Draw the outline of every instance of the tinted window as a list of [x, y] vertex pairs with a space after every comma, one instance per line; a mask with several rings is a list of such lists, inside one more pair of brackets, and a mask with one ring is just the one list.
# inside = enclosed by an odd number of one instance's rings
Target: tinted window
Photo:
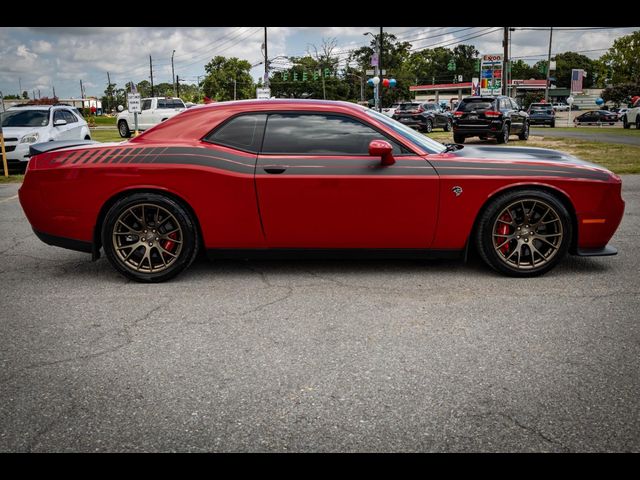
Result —
[[438, 142], [422, 134], [399, 122], [371, 109], [366, 109], [365, 113], [393, 130], [397, 134], [401, 136], [405, 139], [419, 146], [429, 153], [441, 153], [445, 150], [445, 146]]
[[168, 100], [169, 108], [185, 108], [185, 106], [182, 100], [178, 99]]
[[336, 155], [368, 155], [369, 143], [375, 139], [389, 140], [393, 147], [393, 154], [403, 154], [401, 147], [390, 140], [384, 135], [357, 120], [345, 116], [317, 114], [271, 114], [268, 119], [262, 151], [264, 153], [303, 154]]
[[436, 106], [433, 104], [424, 104], [423, 106], [425, 110], [436, 110]]
[[2, 122], [2, 127], [39, 127], [48, 125], [49, 121], [49, 110], [24, 110], [20, 111], [16, 110], [10, 110], [1, 114]]
[[65, 120], [69, 123], [74, 123], [78, 122], [78, 120], [71, 112], [64, 110], [62, 110], [62, 114], [63, 114]]
[[64, 115], [64, 113], [62, 110], [58, 110], [54, 112], [54, 123], [59, 120], [62, 120], [67, 121], [67, 119]]
[[469, 112], [475, 110], [487, 110], [493, 108], [493, 101], [488, 100], [484, 99], [472, 100], [463, 100], [457, 110], [464, 112]]
[[420, 104], [418, 103], [402, 103], [404, 104], [400, 104], [397, 108], [398, 111], [402, 111], [418, 109], [418, 108]]
[[262, 141], [262, 136], [266, 119], [266, 114], [253, 114], [249, 115], [243, 115], [233, 118], [217, 128], [202, 140], [243, 150], [253, 152], [258, 152]]
[[142, 101], [141, 110], [147, 110], [151, 108], [151, 104], [152, 102], [149, 98], [148, 100], [144, 100]]
[[162, 100], [158, 100], [157, 108], [159, 109], [163, 109], [168, 108], [168, 104], [167, 100], [161, 99]]

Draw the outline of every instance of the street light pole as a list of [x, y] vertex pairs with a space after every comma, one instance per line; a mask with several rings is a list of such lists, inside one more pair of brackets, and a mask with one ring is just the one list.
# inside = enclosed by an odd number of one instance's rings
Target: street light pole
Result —
[[378, 69], [380, 73], [380, 82], [378, 86], [378, 111], [381, 112], [382, 110], [382, 81], [383, 71], [382, 66], [383, 44], [383, 27], [380, 27], [379, 42]]
[[264, 27], [264, 61], [265, 67], [264, 80], [264, 84], [265, 88], [269, 88], [270, 84], [269, 79], [269, 64], [268, 57], [267, 34], [267, 27]]
[[175, 77], [174, 68], [174, 57], [175, 51], [174, 49], [171, 57], [172, 73], [172, 80], [173, 84], [174, 96], [177, 96], [176, 89]]

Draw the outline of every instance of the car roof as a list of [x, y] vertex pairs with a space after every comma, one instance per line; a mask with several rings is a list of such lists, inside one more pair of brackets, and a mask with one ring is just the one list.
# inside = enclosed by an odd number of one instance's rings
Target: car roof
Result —
[[12, 110], [48, 110], [53, 107], [51, 106], [53, 105], [27, 105], [19, 106], [21, 105], [17, 105], [11, 107], [7, 109], [7, 111]]
[[[333, 106], [338, 105], [360, 111], [369, 109], [367, 107], [350, 102], [344, 101], [321, 100], [315, 99], [267, 99], [263, 100], [251, 99], [247, 100], [239, 100], [220, 102], [216, 102], [208, 104], [198, 105], [192, 108], [203, 109], [210, 109], [225, 108], [231, 106], [248, 106], [277, 105], [306, 106], [318, 105]], [[408, 103], [420, 103], [418, 102], [405, 102]]]

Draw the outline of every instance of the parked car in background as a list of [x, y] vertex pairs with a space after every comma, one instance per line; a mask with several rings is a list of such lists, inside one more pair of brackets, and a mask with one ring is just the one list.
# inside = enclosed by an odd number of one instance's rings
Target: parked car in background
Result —
[[597, 124], [608, 123], [613, 126], [618, 120], [618, 114], [603, 110], [595, 110], [593, 111], [589, 111], [579, 115], [573, 120], [576, 125], [583, 124]]
[[393, 114], [392, 118], [410, 127], [416, 128], [420, 131], [429, 133], [435, 128], [442, 128], [447, 132], [451, 130], [453, 118], [450, 112], [446, 112], [440, 105], [434, 103], [422, 102], [407, 102], [399, 105]]
[[531, 125], [548, 125], [553, 128], [555, 127], [555, 112], [552, 105], [547, 103], [531, 103], [527, 111]]
[[[608, 170], [565, 153], [541, 148], [444, 145], [375, 111], [347, 102], [278, 99], [222, 102], [191, 109], [126, 142], [63, 148], [51, 142], [32, 146], [33, 157], [19, 192], [19, 201], [36, 235], [47, 244], [87, 252], [97, 259], [102, 249], [115, 270], [140, 283], [168, 280], [187, 268], [203, 249], [213, 258], [270, 255], [371, 255], [457, 258], [473, 247], [491, 268], [513, 277], [530, 277], [548, 272], [567, 255], [614, 255], [617, 249], [608, 245], [622, 218], [625, 204], [621, 196], [621, 178]], [[532, 288], [530, 283], [511, 284], [509, 295]]]
[[8, 166], [12, 171], [24, 172], [29, 160], [29, 147], [33, 144], [51, 141], [72, 141], [91, 140], [90, 130], [87, 123], [81, 114], [76, 108], [65, 105], [36, 105], [32, 106], [20, 106], [12, 107], [0, 114]]
[[640, 129], [640, 99], [637, 99], [634, 105], [626, 111], [622, 117], [623, 127], [626, 129], [630, 128], [631, 125], [635, 125], [636, 129]]
[[[152, 97], [141, 99], [141, 113], [138, 114], [138, 130], [143, 131], [148, 129], [182, 112], [187, 108], [183, 101], [179, 98], [169, 97]], [[125, 109], [117, 115], [117, 125], [120, 136], [126, 138], [131, 137], [131, 132], [135, 130], [135, 123], [134, 114]]]
[[386, 108], [382, 108], [382, 113], [387, 116], [390, 117], [392, 117], [397, 108], [400, 104], [401, 103], [395, 103], [390, 107]]
[[556, 103], [552, 104], [553, 111], [569, 111], [569, 105], [564, 103]]
[[530, 121], [528, 113], [519, 106], [514, 99], [506, 96], [471, 96], [463, 99], [454, 113], [453, 128], [454, 143], [464, 143], [466, 138], [478, 136], [482, 139], [495, 138], [498, 143], [508, 143], [510, 134], [517, 134], [521, 140], [527, 140], [529, 136]]
[[573, 103], [570, 108], [571, 111], [577, 111], [581, 110], [579, 106], [577, 104]]

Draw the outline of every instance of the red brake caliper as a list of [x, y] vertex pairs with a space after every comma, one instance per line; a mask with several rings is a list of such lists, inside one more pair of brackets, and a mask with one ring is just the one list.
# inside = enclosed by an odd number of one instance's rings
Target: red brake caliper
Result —
[[[176, 243], [170, 240], [165, 240], [163, 244], [163, 248], [168, 251], [171, 252]], [[176, 239], [177, 232], [172, 232], [172, 233], [167, 236], [172, 239]]]
[[[509, 232], [510, 225], [501, 222], [498, 228], [496, 233], [499, 234], [507, 235], [511, 232]], [[510, 223], [512, 220], [509, 214], [505, 213], [500, 218], [500, 220]], [[503, 254], [507, 254], [509, 247], [509, 242], [508, 242], [500, 248]], [[503, 243], [508, 239], [505, 237], [497, 237], [497, 246]]]

